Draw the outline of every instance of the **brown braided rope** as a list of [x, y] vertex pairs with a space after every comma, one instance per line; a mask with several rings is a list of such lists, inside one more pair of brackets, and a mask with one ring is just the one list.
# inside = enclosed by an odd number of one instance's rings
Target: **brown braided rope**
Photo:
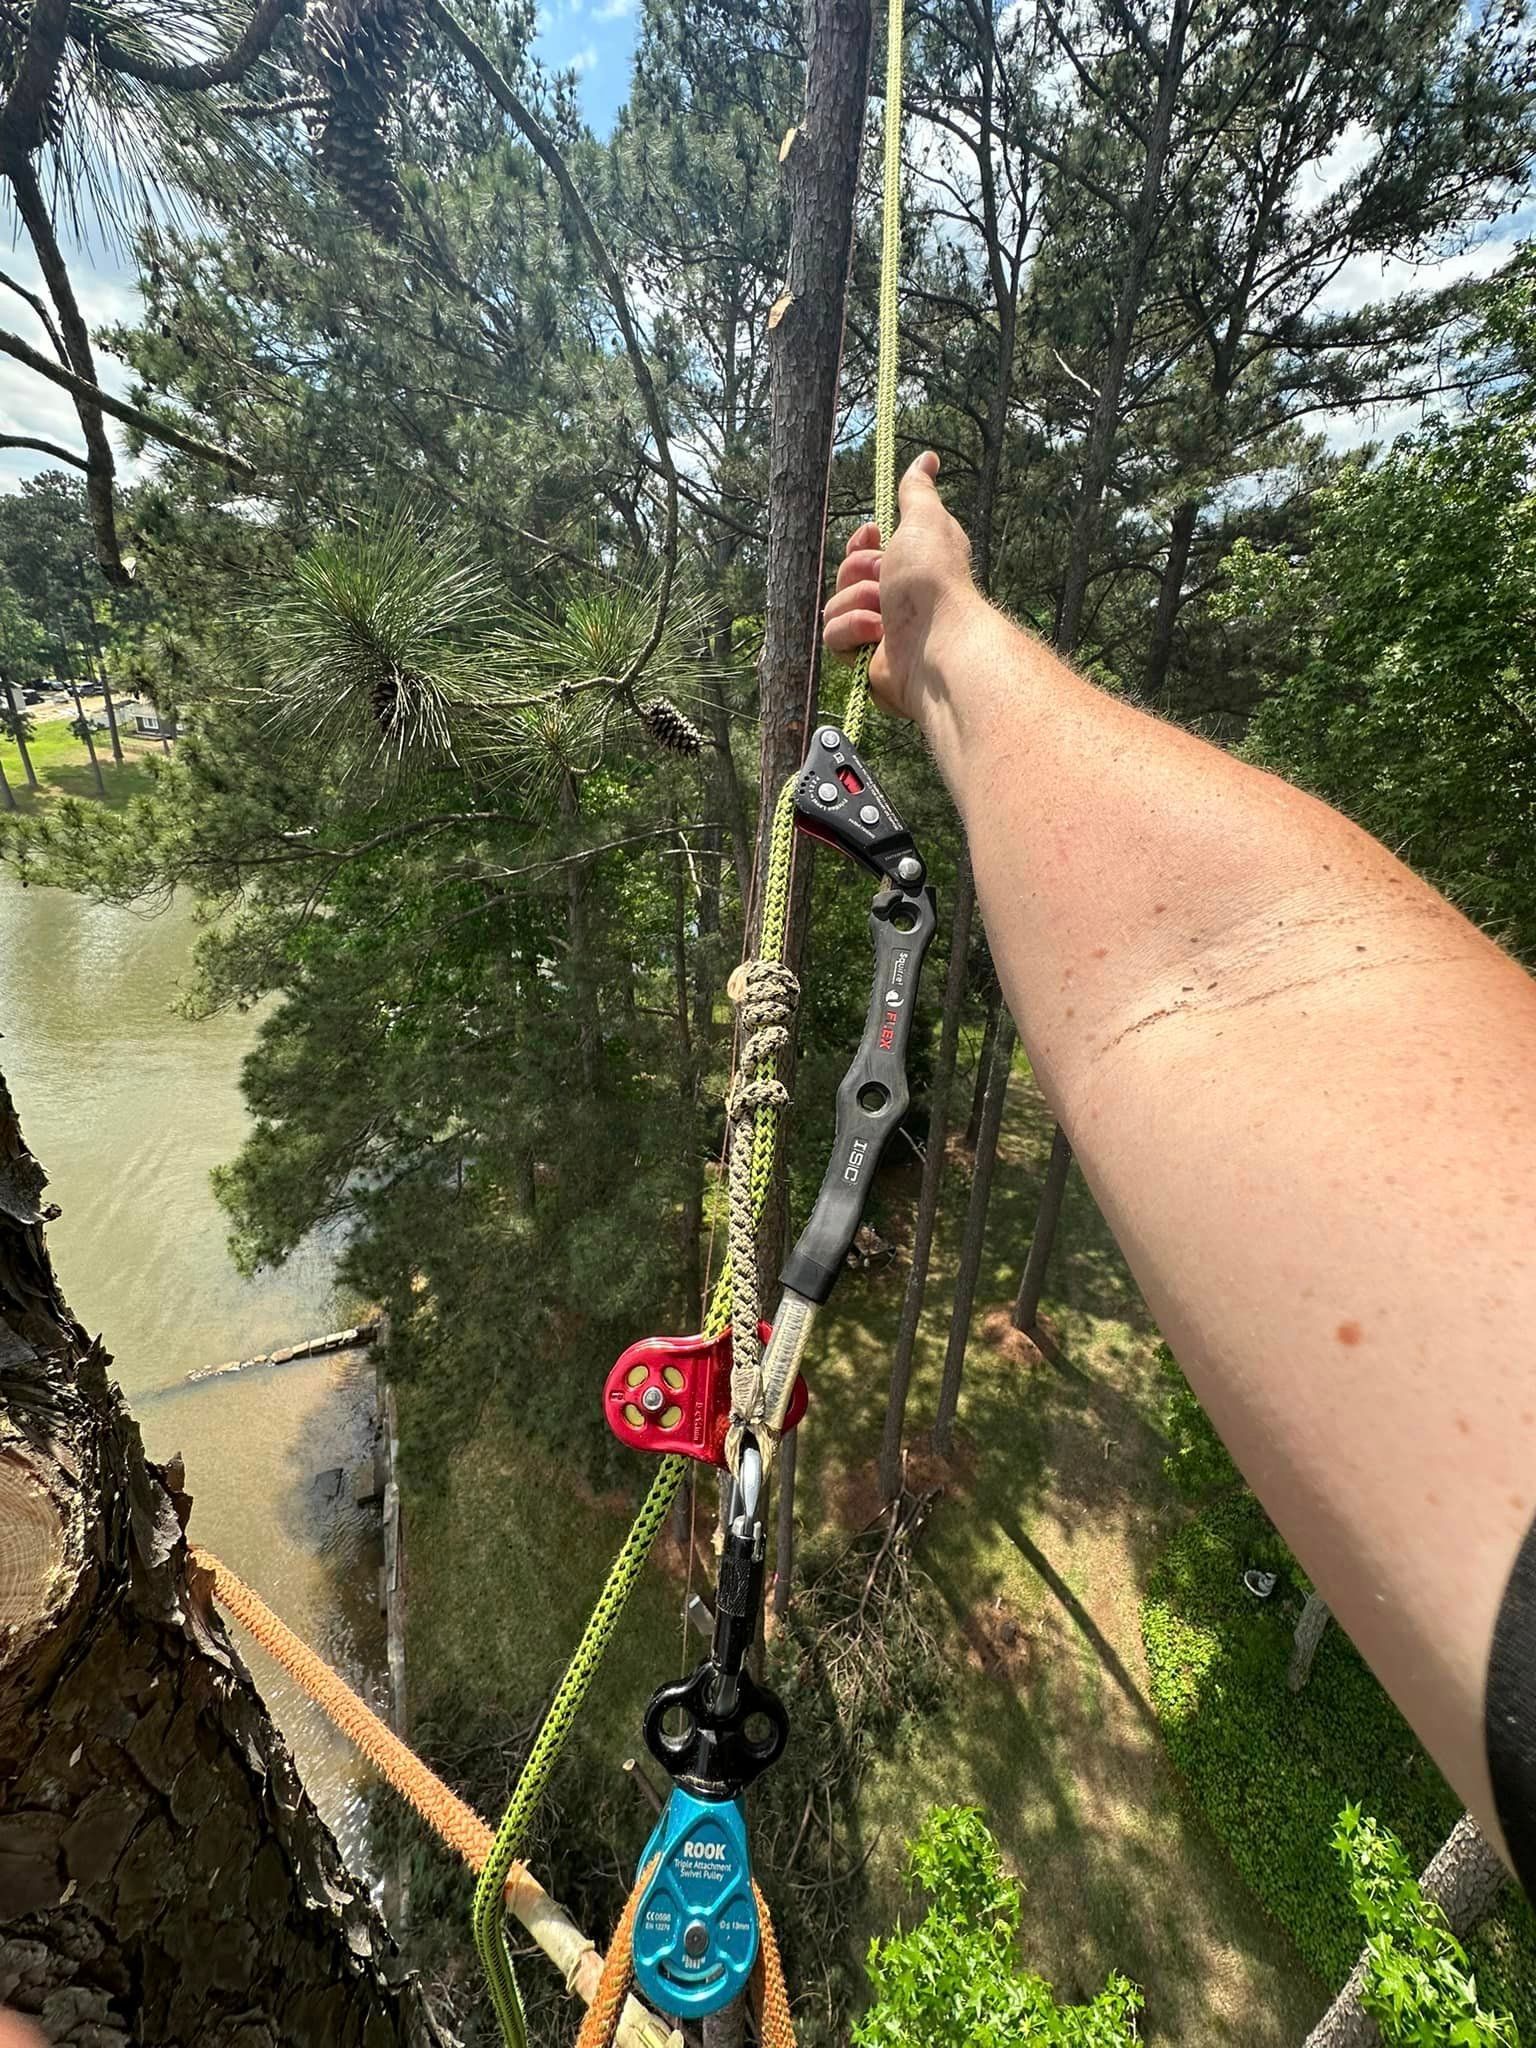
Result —
[[633, 1930], [642, 1894], [661, 1859], [653, 1857], [639, 1873], [618, 1922], [596, 1991], [582, 2021], [575, 2048], [610, 2048], [633, 1977]]
[[[624, 1908], [608, 1952], [601, 1979], [582, 2022], [575, 2048], [611, 2048], [620, 2012], [633, 1980], [633, 1928], [643, 1894], [660, 1860], [654, 1857], [639, 1873]], [[760, 1943], [750, 1985], [759, 2048], [795, 2048], [795, 2037], [781, 1959], [766, 1900], [754, 1878], [752, 1888], [759, 1919]]]
[[[494, 1839], [494, 1830], [444, 1783], [321, 1658], [297, 1637], [236, 1574], [209, 1552], [194, 1546], [190, 1553], [195, 1572], [208, 1575], [215, 1596], [434, 1831], [475, 1872], [484, 1867]], [[561, 1911], [521, 1861], [512, 1863], [505, 1885], [506, 1907], [524, 1922], [552, 1918]], [[565, 1967], [568, 1989], [590, 2002], [603, 1981], [607, 1967], [597, 1948], [571, 1929], [578, 1950]], [[670, 2031], [639, 2007], [632, 2008], [628, 2039], [667, 2043]], [[625, 2010], [622, 1997], [612, 2019], [616, 2029]]]

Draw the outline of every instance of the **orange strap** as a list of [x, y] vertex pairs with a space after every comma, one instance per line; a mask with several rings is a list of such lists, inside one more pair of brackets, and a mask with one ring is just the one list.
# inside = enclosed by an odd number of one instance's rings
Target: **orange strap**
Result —
[[[633, 1928], [642, 1894], [656, 1867], [655, 1858], [641, 1870], [625, 1905], [606, 1958], [601, 1979], [583, 2020], [575, 2048], [611, 2048], [618, 2019], [633, 1979]], [[761, 1945], [750, 1983], [759, 2048], [795, 2048], [795, 2038], [782, 1964], [766, 1900], [754, 1880], [753, 1889], [759, 1920]]]

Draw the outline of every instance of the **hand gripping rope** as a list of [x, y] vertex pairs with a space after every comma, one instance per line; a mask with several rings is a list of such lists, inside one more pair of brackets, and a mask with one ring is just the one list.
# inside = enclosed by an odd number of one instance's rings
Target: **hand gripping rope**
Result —
[[[798, 1364], [817, 1308], [824, 1302], [856, 1228], [878, 1159], [907, 1102], [904, 1058], [922, 958], [935, 928], [921, 860], [857, 753], [868, 709], [870, 649], [854, 668], [841, 725], [820, 727], [801, 771], [785, 783], [775, 803], [757, 957], [744, 971], [741, 1057], [730, 1100], [730, 1227], [727, 1252], [700, 1339], [673, 1340], [685, 1353], [652, 1364], [661, 1339], [626, 1354], [630, 1368], [645, 1363], [635, 1425], [609, 1379], [604, 1411], [637, 1432], [662, 1461], [536, 1736], [482, 1870], [473, 1905], [473, 1929], [505, 2048], [526, 2048], [526, 2027], [505, 1935], [503, 1887], [691, 1456], [729, 1462], [735, 1480], [710, 1659], [684, 1686], [698, 1687], [682, 1754], [661, 1760], [678, 1771], [672, 1818], [686, 1817], [685, 1799], [701, 1798], [717, 1831], [706, 1839], [714, 1852], [685, 1869], [692, 1830], [662, 1820], [641, 1864], [655, 1863], [646, 1890], [671, 1870], [679, 1916], [675, 1927], [648, 1922], [640, 1884], [624, 1922], [636, 1935], [636, 1981], [665, 2006], [675, 1978], [700, 1997], [704, 1975], [719, 1960], [718, 1997], [690, 2011], [718, 2010], [742, 1989], [744, 1948], [768, 1960], [760, 2037], [774, 2048], [793, 2042], [771, 1931], [760, 1915], [735, 1815], [744, 1786], [780, 1752], [783, 1707], [741, 1668], [760, 1606], [765, 1539], [761, 1487], [779, 1435], [804, 1411]], [[756, 1241], [775, 1166], [778, 1119], [788, 1099], [776, 1067], [799, 990], [785, 963], [793, 844], [796, 826], [856, 858], [883, 879], [871, 913], [877, 969], [864, 1038], [838, 1096], [837, 1146], [811, 1220], [784, 1269], [782, 1298], [766, 1348], [760, 1335]], [[875, 458], [875, 518], [885, 540], [894, 531], [904, 0], [888, 0]], [[720, 1393], [721, 1339], [730, 1338], [732, 1398], [728, 1417]], [[702, 1920], [705, 1968], [688, 1970], [690, 1929]], [[738, 1900], [753, 1900], [749, 1937], [737, 1931]], [[672, 1405], [682, 1410], [675, 1443], [661, 1426]], [[651, 1387], [687, 1400], [643, 1403]], [[646, 1719], [663, 1740], [668, 1708]], [[583, 2031], [583, 2048], [612, 2037]], [[716, 1451], [717, 1420], [725, 1419], [725, 1440]]]

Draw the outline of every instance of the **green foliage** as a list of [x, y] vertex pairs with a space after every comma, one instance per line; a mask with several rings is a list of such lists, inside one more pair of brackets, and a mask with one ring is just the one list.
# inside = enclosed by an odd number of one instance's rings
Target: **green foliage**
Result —
[[1161, 1344], [1157, 1353], [1157, 1369], [1166, 1389], [1158, 1418], [1171, 1447], [1163, 1462], [1164, 1473], [1186, 1499], [1199, 1500], [1241, 1484], [1241, 1475], [1166, 1344]]
[[[1454, 1824], [1462, 1806], [1340, 1628], [1327, 1630], [1304, 1690], [1288, 1692], [1286, 1674], [1300, 1601], [1299, 1575], [1289, 1552], [1252, 1497], [1238, 1493], [1209, 1507], [1169, 1544], [1150, 1579], [1141, 1615], [1151, 1698], [1170, 1754], [1194, 1802], [1206, 1814], [1246, 1882], [1291, 1935], [1307, 1964], [1326, 1982], [1342, 1984], [1360, 1951], [1359, 1920], [1345, 1879], [1329, 1847], [1340, 1808], [1352, 1797], [1383, 1817], [1418, 1867], [1427, 1861]], [[1536, 1920], [1524, 1900], [1510, 1895], [1470, 1944], [1485, 1996], [1528, 2022], [1536, 2012]], [[1277, 1572], [1283, 1586], [1270, 1601], [1257, 1603], [1241, 1584], [1249, 1565]]]
[[1020, 1967], [1015, 1947], [1020, 1915], [1020, 1887], [1005, 1873], [997, 1846], [978, 1809], [958, 1807], [933, 1809], [910, 1847], [906, 1876], [909, 1888], [925, 1894], [926, 1910], [914, 1928], [872, 1942], [868, 1966], [874, 2002], [853, 2030], [854, 2048], [1007, 2048], [1007, 2043], [1058, 2043], [1060, 2048], [1121, 2048], [1137, 2039], [1136, 2016], [1143, 2002], [1138, 1989], [1116, 1973], [1090, 2005], [1061, 2006], [1044, 1980]]
[[[1536, 670], [1529, 625], [1536, 598], [1536, 495], [1531, 488], [1533, 387], [1518, 381], [1460, 425], [1441, 422], [1398, 444], [1375, 466], [1356, 460], [1314, 504], [1308, 548], [1293, 559], [1239, 542], [1229, 557], [1225, 613], [1255, 622], [1270, 635], [1283, 678], [1254, 723], [1250, 757], [1297, 779], [1349, 812], [1526, 957], [1536, 956]], [[1521, 376], [1536, 319], [1523, 277], [1500, 299], [1494, 334]]]
[[1343, 1809], [1331, 1841], [1349, 1878], [1350, 1895], [1366, 1926], [1366, 1971], [1361, 2004], [1379, 2025], [1388, 2048], [1520, 2048], [1520, 2031], [1512, 2016], [1484, 2008], [1464, 1949], [1453, 1935], [1440, 1908], [1425, 1897], [1397, 1837], [1351, 1803]]

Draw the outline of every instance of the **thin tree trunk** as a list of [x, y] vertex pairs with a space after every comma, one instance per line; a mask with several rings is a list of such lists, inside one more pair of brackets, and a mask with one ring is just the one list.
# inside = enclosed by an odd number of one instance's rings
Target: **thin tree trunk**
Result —
[[986, 1220], [1016, 1036], [1013, 1020], [1005, 1008], [1002, 1013], [994, 1045], [957, 1272], [945, 1366], [933, 1432], [934, 1449], [946, 1457], [951, 1451], [976, 1285], [982, 1255]]
[[974, 881], [968, 851], [962, 851], [950, 921], [950, 953], [944, 993], [939, 1047], [929, 1094], [929, 1128], [914, 1231], [911, 1259], [894, 1353], [879, 1458], [879, 1484], [883, 1503], [895, 1499], [902, 1487], [902, 1438], [917, 1336], [921, 1319], [946, 1159], [949, 1115], [968, 969], [968, 943], [975, 898]]
[[112, 2048], [258, 2048], [426, 2044], [438, 2038], [414, 1979], [401, 1979], [395, 1949], [302, 1789], [287, 1750], [189, 1560], [184, 1531], [191, 1506], [179, 1466], [154, 1467], [108, 1373], [109, 1357], [71, 1315], [53, 1275], [43, 1232], [45, 1177], [25, 1147], [10, 1096], [0, 1078], [0, 1524], [6, 1531], [0, 1585], [0, 1983], [6, 2004], [40, 2019], [46, 2038]]
[[1156, 235], [1160, 189], [1170, 143], [1192, 0], [1174, 0], [1168, 34], [1158, 73], [1158, 97], [1148, 136], [1141, 184], [1131, 224], [1131, 243], [1120, 269], [1120, 288], [1095, 410], [1084, 450], [1082, 474], [1073, 513], [1068, 561], [1057, 619], [1056, 648], [1069, 657], [1077, 647], [1092, 564], [1100, 535], [1102, 503], [1112, 467], [1126, 374]]
[[98, 795], [104, 799], [107, 792], [89, 721], [85, 713], [79, 689], [71, 679], [68, 686], [77, 712], [77, 716], [87, 749]]
[[1319, 1646], [1330, 1620], [1330, 1609], [1327, 1602], [1315, 1590], [1308, 1594], [1294, 1633], [1293, 1648], [1286, 1679], [1288, 1690], [1296, 1694], [1306, 1685]]
[[1070, 1143], [1060, 1125], [1053, 1126], [1051, 1148], [1029, 1251], [1016, 1300], [1013, 1321], [1016, 1328], [1031, 1336], [1036, 1329], [1041, 1298], [1070, 1172], [1072, 1153]]
[[[31, 757], [25, 730], [26, 716], [25, 707], [13, 701], [8, 718], [0, 712], [0, 727], [4, 727], [16, 744], [28, 787], [33, 791], [39, 790], [39, 783]], [[0, 701], [3, 701], [6, 693], [4, 684], [0, 684]]]
[[973, 1082], [972, 1098], [964, 1136], [965, 1149], [974, 1152], [978, 1144], [995, 1043], [1003, 1010], [1000, 986], [994, 976], [987, 993], [983, 1030]]
[[[571, 984], [577, 998], [578, 1059], [582, 1085], [589, 1101], [597, 1089], [597, 1014], [595, 992], [591, 990], [586, 932], [586, 862], [572, 858], [564, 869]], [[574, 824], [580, 813], [580, 788], [573, 775], [566, 774], [560, 786], [560, 810], [562, 817]]]
[[15, 812], [18, 807], [17, 799], [5, 774], [3, 763], [0, 763], [0, 802], [6, 812]]
[[[1425, 1897], [1439, 1906], [1457, 1940], [1464, 1941], [1489, 1914], [1509, 1876], [1505, 1866], [1469, 1813], [1462, 1816], [1421, 1875], [1419, 1883]], [[1334, 2002], [1307, 2038], [1305, 2048], [1380, 2048], [1381, 2036], [1376, 2024], [1361, 2006], [1367, 1963], [1363, 1954]]]
[[[867, 103], [872, 26], [871, 0], [806, 0], [805, 109], [781, 157], [790, 221], [787, 281], [769, 337], [771, 398], [764, 640], [759, 666], [759, 812], [753, 872], [753, 943], [760, 927], [775, 804], [781, 785], [801, 764], [816, 703], [824, 536], [860, 149]], [[787, 1232], [782, 1154], [759, 1242], [763, 1270], [776, 1276]], [[811, 863], [802, 845], [791, 901], [786, 960], [798, 967], [809, 900]], [[703, 2025], [704, 2048], [738, 2048], [745, 2034], [744, 2002], [738, 1999]], [[795, 1053], [792, 1043], [780, 1070], [789, 1082]]]
[[1168, 552], [1158, 591], [1157, 605], [1141, 685], [1143, 695], [1149, 700], [1159, 697], [1167, 685], [1175, 629], [1183, 602], [1185, 581], [1200, 507], [1198, 500], [1188, 499], [1177, 505], [1171, 521]]
[[777, 1465], [778, 1498], [775, 1549], [775, 1569], [772, 1599], [772, 1613], [779, 1618], [785, 1613], [792, 1593], [795, 1552], [795, 1529], [794, 1520], [796, 1485], [798, 1430], [789, 1433], [782, 1439]]
[[[781, 161], [791, 221], [786, 286], [769, 339], [771, 395], [764, 642], [759, 664], [759, 809], [754, 867], [755, 920], [760, 920], [775, 802], [782, 784], [801, 764], [816, 703], [825, 525], [860, 147], [868, 95], [871, 0], [806, 0], [806, 104]], [[791, 906], [787, 962], [799, 968], [812, 868], [809, 843], [801, 841]], [[777, 1272], [785, 1242], [784, 1176], [779, 1172], [765, 1218], [762, 1245], [765, 1271]], [[793, 1046], [782, 1070], [791, 1079]]]
[[103, 697], [104, 708], [107, 716], [111, 747], [115, 764], [119, 766], [123, 765], [124, 758], [110, 685], [107, 680], [104, 668], [99, 670]]

